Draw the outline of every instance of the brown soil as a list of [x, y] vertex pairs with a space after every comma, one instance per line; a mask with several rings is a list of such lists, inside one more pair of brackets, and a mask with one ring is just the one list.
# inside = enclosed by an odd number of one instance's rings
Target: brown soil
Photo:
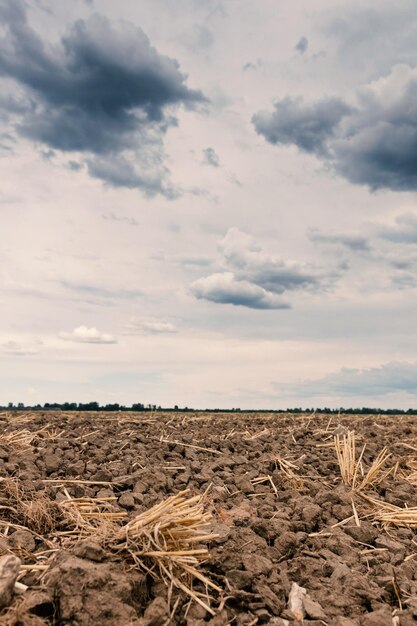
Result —
[[[362, 460], [367, 469], [385, 445], [391, 454], [383, 469], [394, 468], [390, 474], [368, 488], [364, 494], [399, 507], [417, 506], [417, 496], [412, 474], [417, 468], [417, 422], [414, 417], [358, 416], [322, 416], [279, 414], [91, 414], [45, 412], [30, 415], [0, 414], [0, 478], [0, 523], [0, 555], [12, 551], [24, 564], [19, 580], [30, 588], [0, 613], [0, 624], [11, 626], [50, 625], [159, 626], [170, 623], [191, 626], [212, 626], [268, 624], [298, 624], [287, 603], [293, 582], [308, 590], [304, 605], [304, 625], [373, 626], [417, 624], [417, 537], [414, 527], [379, 524], [369, 503], [342, 483], [334, 445], [334, 436], [353, 429], [357, 434], [359, 456], [363, 443], [367, 444]], [[146, 571], [108, 552], [100, 535], [75, 542], [60, 534], [61, 510], [57, 504], [67, 497], [117, 497], [114, 510], [124, 511], [128, 520], [188, 486], [193, 494], [205, 493], [206, 510], [211, 511], [217, 538], [208, 542], [209, 557], [200, 570], [224, 591], [212, 594], [213, 615], [174, 588], [171, 598], [163, 581], [153, 579]], [[58, 479], [95, 481], [110, 484], [53, 483]], [[195, 590], [205, 588], [196, 580]]]

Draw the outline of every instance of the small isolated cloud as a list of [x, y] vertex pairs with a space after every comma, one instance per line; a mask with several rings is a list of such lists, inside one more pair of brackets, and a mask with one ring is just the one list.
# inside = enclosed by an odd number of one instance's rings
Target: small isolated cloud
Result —
[[190, 89], [186, 84], [186, 75], [181, 72], [177, 61], [158, 53], [142, 30], [126, 21], [116, 24], [97, 13], [85, 20], [81, 18], [71, 25], [57, 43], [53, 44], [42, 38], [29, 24], [24, 0], [2, 0], [0, 7], [0, 74], [14, 82], [25, 96], [18, 107], [13, 107], [3, 99], [0, 104], [10, 118], [9, 125], [19, 134], [51, 150], [80, 153], [85, 157], [90, 175], [116, 187], [139, 188], [147, 197], [159, 193], [172, 197], [173, 193], [168, 171], [164, 164], [163, 138], [168, 128], [176, 123], [172, 110], [177, 107], [194, 108], [207, 100], [200, 91]]
[[302, 36], [297, 43], [294, 48], [295, 50], [301, 54], [303, 54], [307, 51], [309, 43], [309, 42], [307, 38], [308, 37]]
[[315, 291], [325, 289], [325, 283], [331, 278], [330, 274], [325, 276], [312, 266], [291, 261], [285, 261], [262, 250], [250, 236], [236, 228], [231, 228], [219, 243], [219, 250], [222, 256], [221, 264], [224, 268], [224, 272], [217, 272], [193, 282], [191, 286], [191, 292], [196, 298], [210, 300], [217, 303], [237, 305], [260, 309], [278, 309], [289, 308], [290, 305], [279, 297], [286, 292], [298, 290], [311, 290]]
[[136, 218], [120, 215], [118, 215], [112, 212], [108, 214], [103, 214], [102, 217], [105, 220], [110, 220], [112, 221], [124, 223], [134, 227], [139, 226], [140, 223], [135, 219]]
[[350, 233], [326, 233], [316, 230], [311, 230], [308, 235], [310, 240], [316, 243], [326, 244], [339, 246], [350, 249], [355, 252], [370, 252], [371, 248], [368, 238], [364, 236]]
[[300, 381], [291, 385], [279, 383], [273, 383], [274, 388], [282, 395], [303, 398], [325, 397], [330, 398], [351, 397], [378, 397], [397, 392], [404, 392], [417, 396], [417, 362], [389, 362], [378, 367], [364, 368], [343, 368], [339, 371], [327, 375], [319, 379]]
[[72, 332], [62, 332], [58, 335], [61, 339], [78, 343], [108, 344], [117, 343], [117, 340], [113, 335], [101, 332], [94, 327], [89, 327], [82, 325], [73, 330]]
[[417, 214], [407, 213], [397, 216], [395, 219], [395, 225], [385, 225], [380, 227], [378, 233], [381, 238], [391, 242], [413, 244], [417, 244]]
[[178, 332], [178, 331], [175, 325], [167, 321], [154, 319], [147, 319], [132, 317], [123, 329], [123, 334], [132, 335], [142, 335], [151, 334], [155, 335], [162, 334], [173, 334]]
[[236, 280], [232, 272], [225, 272], [223, 273], [216, 273], [204, 278], [199, 279], [191, 284], [191, 293], [198, 299], [204, 299], [215, 303], [228, 304], [256, 309], [288, 309], [289, 305], [276, 295], [271, 293], [260, 287], [245, 280]]
[[295, 145], [301, 150], [314, 154], [340, 175], [353, 183], [366, 185], [372, 190], [387, 188], [396, 191], [417, 191], [416, 147], [417, 143], [417, 68], [406, 65], [397, 65], [385, 76], [370, 83], [358, 91], [355, 107], [339, 99], [329, 98], [310, 104], [300, 99], [287, 98], [275, 103], [272, 111], [262, 111], [255, 114], [252, 119], [257, 132], [273, 145]]
[[262, 58], [258, 58], [255, 62], [247, 62], [243, 67], [244, 72], [248, 71], [255, 71], [263, 67], [264, 67], [264, 62]]
[[38, 354], [42, 343], [41, 341], [26, 342], [22, 343], [14, 340], [10, 340], [0, 344], [1, 351], [6, 354], [16, 356], [25, 356]]
[[220, 166], [220, 161], [219, 157], [214, 149], [210, 147], [209, 147], [203, 150], [203, 163], [217, 168], [218, 167]]

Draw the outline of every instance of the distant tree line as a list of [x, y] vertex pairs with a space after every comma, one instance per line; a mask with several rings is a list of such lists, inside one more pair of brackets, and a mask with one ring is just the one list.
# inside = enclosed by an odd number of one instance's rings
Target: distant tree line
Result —
[[324, 414], [335, 415], [341, 414], [370, 415], [417, 415], [417, 409], [386, 409], [365, 407], [357, 408], [330, 408], [326, 407], [322, 408], [303, 408], [299, 407], [293, 408], [271, 410], [267, 409], [242, 409], [238, 408], [224, 409], [221, 408], [197, 410], [187, 407], [181, 407], [177, 406], [165, 408], [160, 405], [152, 404], [134, 403], [130, 406], [122, 405], [118, 403], [114, 403], [102, 405], [98, 402], [78, 403], [74, 402], [54, 403], [50, 403], [31, 405], [27, 405], [21, 402], [15, 404], [11, 402], [4, 406], [0, 406], [0, 410], [15, 411], [45, 411], [49, 410], [72, 411], [104, 411], [113, 412], [117, 411], [132, 412], [152, 411], [177, 412], [187, 412], [234, 413], [238, 412], [245, 413], [296, 413]]

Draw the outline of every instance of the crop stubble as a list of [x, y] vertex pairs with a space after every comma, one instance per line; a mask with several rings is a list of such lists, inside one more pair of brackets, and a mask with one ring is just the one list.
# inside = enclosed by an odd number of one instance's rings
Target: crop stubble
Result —
[[30, 414], [6, 413], [0, 415], [0, 555], [12, 552], [22, 560], [19, 582], [28, 588], [0, 613], [0, 623], [8, 626], [48, 624], [161, 626], [168, 623], [200, 626], [209, 622], [212, 626], [299, 623], [289, 601], [299, 587], [307, 589], [302, 598], [303, 623], [342, 626], [417, 623], [417, 497], [417, 424], [412, 416], [332, 416], [299, 414], [141, 413], [75, 413], [43, 412]]

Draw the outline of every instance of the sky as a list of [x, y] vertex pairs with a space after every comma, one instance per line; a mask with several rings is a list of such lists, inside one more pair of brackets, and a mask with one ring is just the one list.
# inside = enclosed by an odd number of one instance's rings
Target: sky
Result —
[[417, 0], [261, 0], [0, 0], [0, 404], [57, 402], [144, 403], [209, 408], [355, 407], [408, 408], [417, 404]]

